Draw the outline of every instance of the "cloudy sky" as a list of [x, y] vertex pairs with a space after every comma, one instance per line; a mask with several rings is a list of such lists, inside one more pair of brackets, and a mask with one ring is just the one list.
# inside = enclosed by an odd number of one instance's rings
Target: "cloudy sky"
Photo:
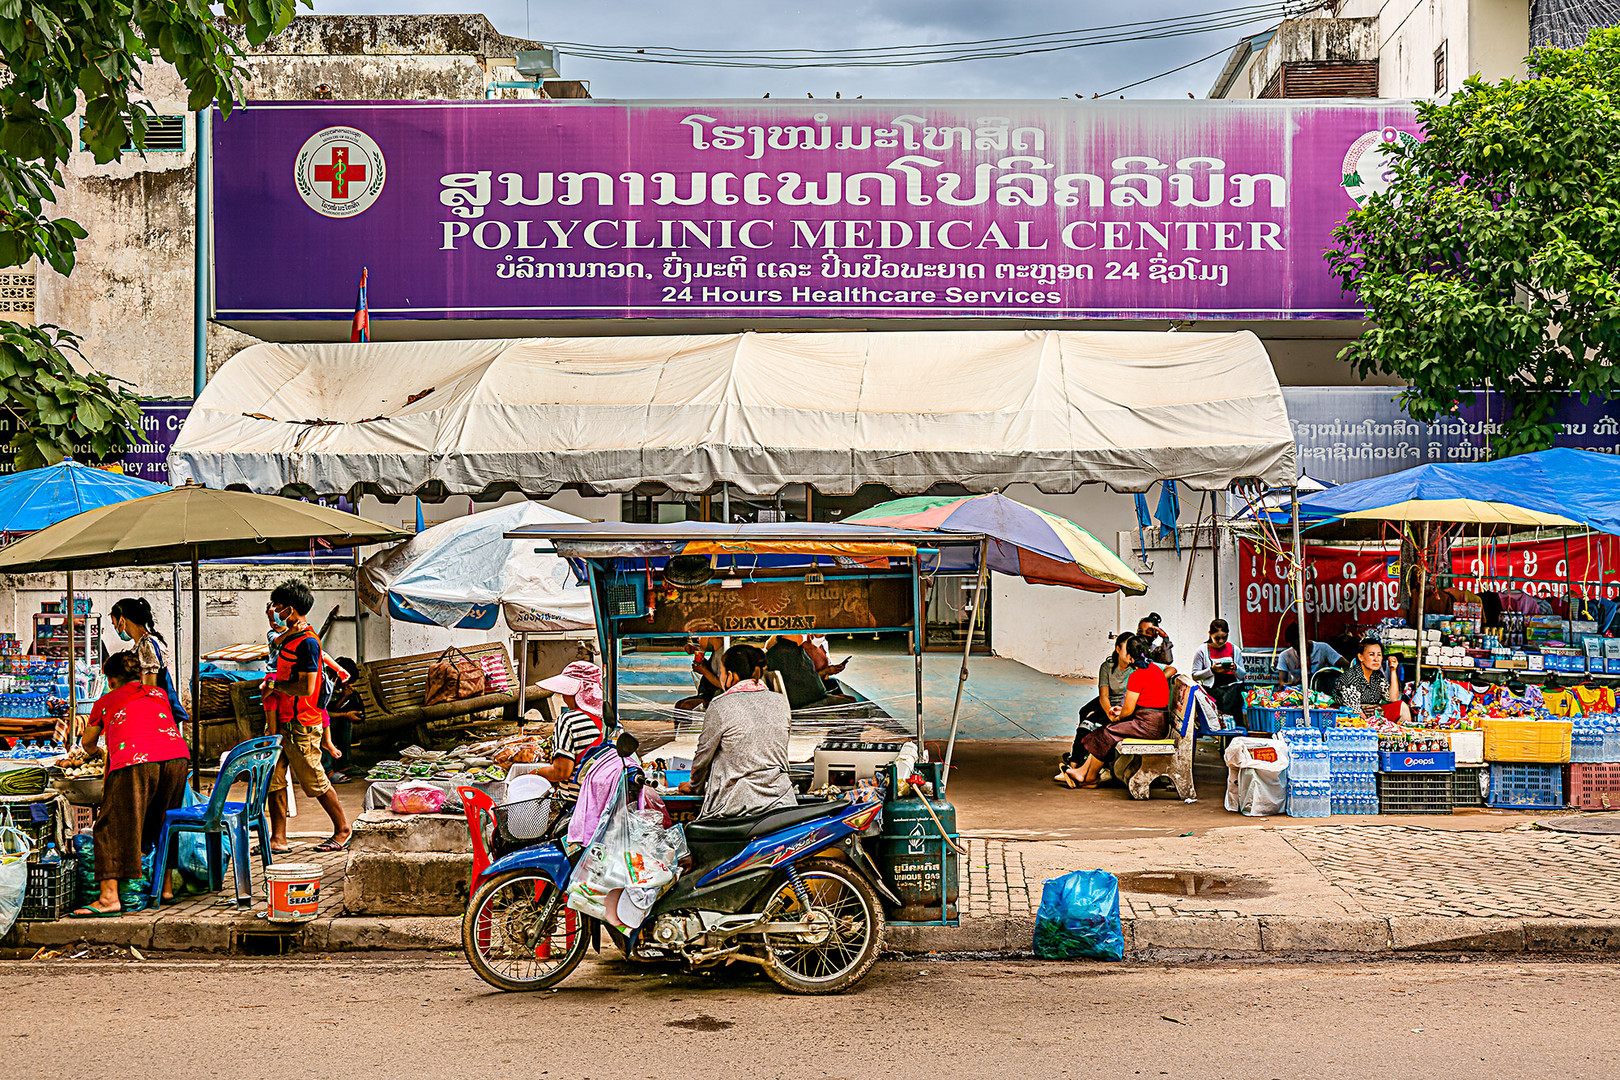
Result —
[[[1066, 98], [1110, 91], [1226, 49], [1241, 37], [1275, 24], [1276, 16], [1242, 0], [1160, 0], [1134, 5], [1092, 0], [817, 0], [813, 3], [785, 3], [778, 0], [698, 0], [697, 4], [656, 0], [608, 0], [566, 5], [540, 0], [314, 0], [319, 13], [483, 12], [504, 33], [544, 40], [627, 46], [666, 46], [712, 49], [840, 49], [919, 45], [1093, 28], [1147, 19], [1164, 19], [1243, 7], [1231, 20], [1252, 19], [1243, 25], [1178, 37], [974, 62], [898, 68], [819, 70], [744, 70], [588, 60], [563, 54], [563, 77], [587, 79], [596, 98], [737, 98], [821, 96], [919, 98]], [[1124, 92], [1130, 98], [1185, 98], [1190, 93], [1203, 97], [1224, 62], [1219, 56]]]

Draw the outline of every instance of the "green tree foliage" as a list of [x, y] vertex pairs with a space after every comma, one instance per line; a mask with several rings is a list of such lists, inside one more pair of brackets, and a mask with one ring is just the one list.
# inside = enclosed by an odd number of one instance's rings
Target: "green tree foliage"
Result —
[[1530, 78], [1489, 83], [1471, 78], [1449, 102], [1417, 106], [1424, 139], [1391, 148], [1391, 183], [1386, 193], [1369, 199], [1336, 231], [1337, 247], [1326, 254], [1333, 270], [1360, 298], [1373, 325], [1341, 354], [1364, 375], [1382, 371], [1409, 384], [1400, 400], [1412, 417], [1425, 421], [1452, 414], [1467, 391], [1487, 385], [1506, 393], [1513, 412], [1490, 447], [1497, 457], [1546, 448], [1561, 428], [1552, 417], [1561, 394], [1615, 395], [1620, 376], [1614, 364], [1620, 342], [1620, 29], [1595, 30], [1582, 48], [1538, 50], [1528, 59]]
[[[217, 102], [226, 115], [245, 95], [238, 37], [256, 45], [290, 24], [297, 0], [0, 0], [0, 269], [37, 259], [65, 276], [73, 270], [76, 242], [88, 235], [77, 222], [50, 215], [64, 166], [79, 139], [99, 163], [119, 160], [128, 147], [143, 151], [151, 109], [142, 99], [141, 63], [159, 60], [173, 64], [187, 88], [192, 110]], [[65, 330], [0, 322], [0, 406], [20, 421], [12, 442], [20, 469], [56, 462], [79, 443], [104, 456], [121, 451], [136, 435], [137, 399], [104, 376], [76, 371], [67, 354], [78, 354], [77, 338]], [[74, 119], [82, 99], [82, 126]]]

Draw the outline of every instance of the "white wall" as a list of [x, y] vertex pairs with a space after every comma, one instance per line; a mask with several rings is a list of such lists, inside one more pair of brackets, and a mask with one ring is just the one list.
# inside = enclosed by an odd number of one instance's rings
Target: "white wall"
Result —
[[[1182, 554], [1178, 556], [1170, 539], [1156, 540], [1156, 526], [1148, 534], [1150, 572], [1142, 568], [1134, 553], [1137, 543], [1134, 497], [1096, 485], [1072, 495], [1046, 496], [1031, 486], [1019, 485], [1007, 490], [1008, 497], [1071, 519], [1117, 551], [1142, 576], [1149, 589], [1143, 596], [1098, 595], [1052, 586], [1029, 585], [1016, 578], [996, 574], [992, 581], [992, 647], [995, 653], [1051, 674], [1093, 676], [1118, 632], [1134, 629], [1139, 618], [1157, 611], [1176, 646], [1177, 663], [1186, 668], [1214, 616], [1216, 568], [1206, 527], [1199, 540], [1205, 545], [1192, 554], [1193, 526], [1199, 512], [1199, 492], [1181, 491]], [[1219, 579], [1222, 597], [1220, 611], [1237, 632], [1236, 556], [1224, 529]], [[1148, 494], [1150, 510], [1157, 510], [1158, 487]], [[1186, 584], [1189, 559], [1192, 564], [1191, 585]], [[1210, 501], [1204, 500], [1203, 514], [1210, 514]]]

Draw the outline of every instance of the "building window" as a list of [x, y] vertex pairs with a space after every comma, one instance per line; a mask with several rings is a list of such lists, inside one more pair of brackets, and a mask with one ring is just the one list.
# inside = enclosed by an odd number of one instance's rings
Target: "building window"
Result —
[[[187, 145], [188, 116], [182, 115], [161, 115], [148, 118], [146, 124], [145, 149], [146, 153], [163, 152], [185, 152]], [[122, 148], [126, 152], [134, 152], [136, 148], [132, 139]], [[81, 136], [80, 151], [87, 150]], [[81, 117], [79, 123], [82, 132], [85, 120]]]
[[35, 307], [35, 275], [28, 271], [0, 271], [0, 317], [15, 322], [31, 322]]
[[1434, 73], [1434, 94], [1439, 95], [1446, 92], [1448, 85], [1447, 60], [1447, 42], [1443, 41], [1436, 50], [1433, 57]]

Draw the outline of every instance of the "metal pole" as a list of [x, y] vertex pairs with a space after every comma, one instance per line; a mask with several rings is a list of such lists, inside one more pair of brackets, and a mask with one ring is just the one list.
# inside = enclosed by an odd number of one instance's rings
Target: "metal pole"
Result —
[[518, 664], [518, 694], [517, 699], [518, 721], [522, 725], [526, 703], [527, 665], [528, 654], [527, 647], [527, 630], [519, 632], [520, 658]]
[[1291, 528], [1291, 540], [1294, 586], [1302, 678], [1302, 726], [1311, 727], [1310, 713], [1311, 699], [1311, 674], [1309, 656], [1309, 641], [1306, 624], [1306, 607], [1304, 595], [1304, 572], [1300, 526], [1298, 489], [1297, 484], [1290, 486]]
[[988, 538], [981, 541], [979, 548], [979, 565], [976, 590], [970, 615], [953, 706], [951, 724], [945, 758], [945, 766], [940, 781], [942, 789], [948, 786], [948, 776], [953, 758], [955, 742], [958, 734], [959, 709], [968, 675], [968, 662], [979, 611], [984, 601], [984, 592], [987, 584]]
[[923, 604], [920, 570], [922, 556], [920, 552], [913, 556], [912, 568], [914, 607], [913, 627], [911, 633], [915, 665], [915, 702], [916, 736], [921, 760], [927, 761], [927, 753], [925, 741], [923, 657], [922, 653], [925, 616]]
[[200, 576], [197, 550], [194, 545], [191, 562], [192, 590], [192, 666], [190, 715], [192, 731], [192, 755], [193, 761], [192, 782], [194, 791], [200, 791], [200, 767], [201, 759], [200, 736]]
[[722, 522], [729, 525], [731, 521], [729, 494], [729, 484], [722, 480], [721, 485], [722, 509]]
[[172, 645], [171, 649], [175, 677], [177, 679], [183, 657], [181, 650], [182, 642], [182, 623], [181, 619], [182, 603], [181, 568], [179, 563], [171, 565], [172, 577], [172, 610], [173, 626]]
[[211, 278], [210, 209], [210, 141], [211, 119], [206, 106], [196, 112], [196, 145], [194, 149], [196, 183], [195, 202], [194, 333], [193, 343], [194, 353], [193, 392], [194, 399], [202, 394], [207, 378], [207, 330], [210, 311]]
[[[76, 744], [77, 712], [76, 679], [75, 634], [76, 605], [74, 601], [73, 571], [66, 571], [67, 602], [65, 606], [67, 613], [67, 651], [69, 686], [69, 708], [67, 726], [67, 743], [70, 747]], [[88, 655], [88, 615], [86, 633]]]
[[355, 661], [363, 666], [366, 658], [363, 623], [366, 612], [361, 599], [361, 559], [358, 547], [353, 549], [354, 563], [354, 592], [355, 614], [356, 650]]
[[1424, 521], [1422, 547], [1419, 553], [1417, 571], [1418, 596], [1416, 609], [1417, 613], [1417, 646], [1414, 661], [1414, 675], [1413, 679], [1414, 695], [1422, 680], [1422, 655], [1425, 642], [1424, 631], [1424, 619], [1426, 592], [1426, 566], [1430, 535], [1430, 524]]

